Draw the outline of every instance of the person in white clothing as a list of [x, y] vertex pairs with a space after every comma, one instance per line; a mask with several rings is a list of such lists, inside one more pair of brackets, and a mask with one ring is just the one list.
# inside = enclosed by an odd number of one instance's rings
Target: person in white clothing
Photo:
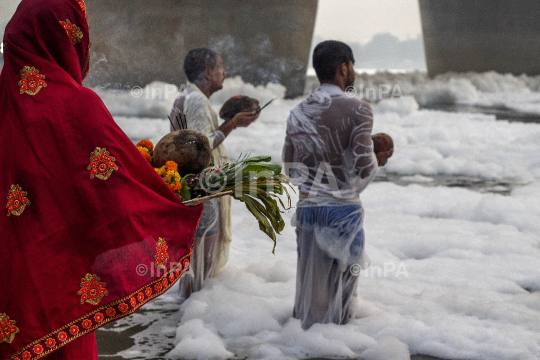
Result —
[[[186, 89], [175, 100], [170, 116], [172, 120], [171, 131], [178, 130], [179, 124], [175, 123], [176, 116], [179, 112], [185, 115], [188, 129], [198, 130], [204, 133], [209, 139], [212, 150], [212, 164], [219, 166], [230, 161], [222, 143], [231, 132], [238, 127], [247, 127], [259, 116], [252, 113], [244, 112], [239, 113], [230, 120], [219, 125], [217, 114], [213, 109], [209, 99], [212, 94], [223, 88], [223, 81], [226, 74], [221, 57], [212, 50], [205, 48], [190, 50], [184, 61], [184, 70], [188, 80]], [[205, 202], [203, 212], [195, 238], [191, 263], [192, 277], [189, 272], [179, 280], [180, 298], [186, 299], [194, 292], [201, 289], [206, 279], [212, 276], [226, 264], [231, 236], [230, 223], [230, 197], [224, 197]]]
[[355, 74], [353, 53], [348, 45], [335, 41], [326, 41], [317, 45], [313, 54], [313, 65], [321, 85], [305, 100], [292, 110], [287, 121], [287, 129], [283, 155], [283, 160], [293, 183], [299, 187], [299, 200], [295, 217], [298, 255], [296, 292], [293, 316], [301, 320], [302, 328], [308, 328], [315, 323], [329, 323], [344, 324], [354, 317], [357, 300], [356, 289], [358, 282], [359, 269], [367, 267], [369, 260], [364, 251], [363, 210], [359, 195], [375, 177], [378, 166], [383, 166], [392, 152], [374, 154], [371, 135], [373, 124], [372, 110], [368, 104], [345, 93], [345, 89], [354, 85]]

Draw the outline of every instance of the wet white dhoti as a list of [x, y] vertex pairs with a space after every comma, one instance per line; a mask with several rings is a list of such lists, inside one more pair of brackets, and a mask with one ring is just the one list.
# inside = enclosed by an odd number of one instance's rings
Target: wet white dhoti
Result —
[[377, 163], [371, 137], [373, 118], [370, 106], [356, 98], [348, 97], [337, 85], [323, 84], [304, 101], [292, 110], [287, 122], [287, 132], [283, 153], [283, 161], [293, 184], [298, 186], [300, 194], [296, 219], [298, 252], [297, 281], [294, 316], [301, 320], [303, 328], [307, 328], [315, 323], [345, 324], [355, 315], [353, 310], [356, 306], [356, 289], [360, 268], [367, 267], [367, 258], [364, 251], [363, 212], [359, 196], [373, 179], [377, 170]]
[[364, 251], [363, 210], [360, 204], [353, 204], [341, 206], [302, 207], [297, 210], [296, 228], [298, 251], [297, 278], [295, 302], [293, 316], [301, 320], [303, 328], [307, 328], [316, 323], [328, 323], [345, 324], [355, 316], [357, 297], [356, 289], [361, 268], [366, 268], [369, 264], [369, 259]]

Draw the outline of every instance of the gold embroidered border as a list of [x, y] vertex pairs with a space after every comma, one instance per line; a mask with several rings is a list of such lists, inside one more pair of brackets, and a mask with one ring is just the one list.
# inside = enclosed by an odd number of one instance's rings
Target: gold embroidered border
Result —
[[81, 73], [83, 81], [87, 76], [88, 76], [90, 67], [90, 48], [91, 42], [89, 42], [87, 49], [87, 54], [86, 59], [81, 69]]
[[182, 257], [178, 264], [172, 269], [156, 280], [125, 297], [107, 305], [103, 306], [27, 345], [6, 360], [34, 360], [39, 359], [55, 351], [74, 340], [105, 325], [110, 322], [127, 316], [132, 314], [151, 300], [165, 293], [188, 269], [190, 265], [190, 254], [192, 251], [193, 243], [189, 253]]

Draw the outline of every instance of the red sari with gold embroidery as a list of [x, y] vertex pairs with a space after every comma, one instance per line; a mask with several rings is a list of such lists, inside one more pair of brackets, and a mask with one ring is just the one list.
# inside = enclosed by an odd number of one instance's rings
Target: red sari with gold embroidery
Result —
[[0, 194], [5, 206], [0, 218], [0, 359], [38, 359], [59, 350], [49, 358], [65, 358], [96, 359], [94, 330], [109, 322], [131, 314], [150, 300], [166, 291], [188, 268], [192, 244], [202, 207], [188, 208], [183, 205], [116, 124], [100, 99], [94, 92], [81, 85], [89, 67], [89, 37], [84, 0], [23, 0], [5, 31], [5, 63], [0, 78]]

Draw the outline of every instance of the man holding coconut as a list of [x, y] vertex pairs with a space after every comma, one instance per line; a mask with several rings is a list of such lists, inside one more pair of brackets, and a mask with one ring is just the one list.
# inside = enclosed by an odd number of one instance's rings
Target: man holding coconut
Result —
[[283, 160], [290, 173], [292, 183], [298, 185], [300, 198], [295, 219], [298, 251], [297, 280], [295, 302], [293, 316], [301, 320], [302, 328], [308, 328], [315, 323], [329, 323], [344, 324], [354, 317], [358, 301], [356, 291], [360, 269], [368, 266], [370, 260], [364, 252], [363, 209], [359, 195], [375, 177], [378, 166], [383, 166], [394, 150], [374, 154], [372, 138], [373, 116], [369, 105], [355, 97], [348, 96], [344, 90], [354, 85], [354, 57], [350, 47], [339, 41], [325, 41], [316, 46], [313, 56], [313, 65], [321, 85], [307, 99], [292, 110], [287, 122], [287, 130], [283, 154]]
[[[251, 112], [240, 112], [231, 119], [219, 125], [217, 115], [213, 109], [209, 99], [211, 95], [223, 88], [223, 81], [226, 74], [221, 57], [212, 50], [205, 48], [190, 50], [184, 61], [184, 71], [188, 79], [186, 88], [175, 101], [170, 116], [173, 121], [170, 131], [179, 130], [174, 121], [179, 113], [185, 115], [188, 129], [198, 130], [208, 136], [212, 152], [212, 163], [218, 166], [230, 162], [226, 150], [222, 143], [231, 132], [238, 127], [247, 127], [259, 117]], [[224, 197], [205, 202], [204, 209], [195, 238], [191, 264], [192, 276], [185, 276], [180, 279], [180, 296], [186, 300], [192, 292], [199, 291], [207, 278], [212, 276], [226, 264], [231, 236], [230, 223], [230, 197]], [[213, 188], [219, 189], [221, 184], [206, 184], [209, 191]]]

